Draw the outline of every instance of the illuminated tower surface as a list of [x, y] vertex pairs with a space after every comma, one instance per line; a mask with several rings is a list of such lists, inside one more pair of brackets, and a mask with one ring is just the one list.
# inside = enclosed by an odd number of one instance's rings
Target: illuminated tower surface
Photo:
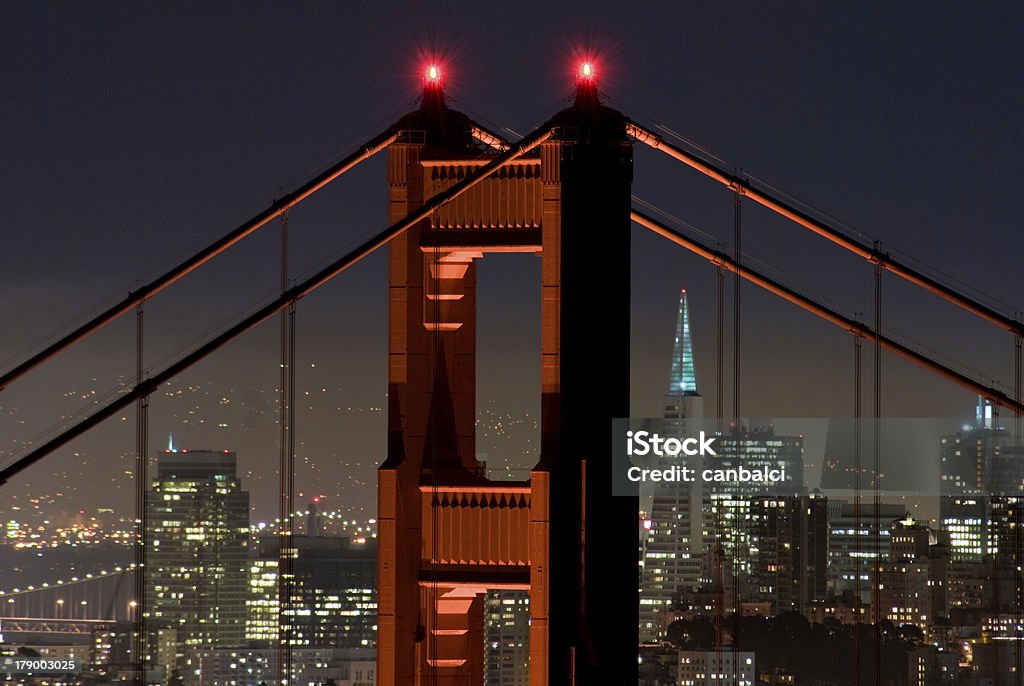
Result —
[[[483, 683], [483, 612], [486, 595], [491, 590], [524, 590], [530, 594], [530, 684], [636, 684], [636, 499], [611, 495], [609, 426], [612, 418], [628, 416], [631, 144], [623, 115], [600, 104], [593, 73], [581, 77], [575, 103], [543, 125], [555, 131], [535, 152], [516, 159], [390, 243], [388, 456], [379, 471], [378, 508], [378, 683], [384, 686], [477, 686]], [[528, 482], [488, 481], [475, 458], [476, 382], [476, 269], [485, 255], [512, 252], [536, 254], [541, 261], [541, 454]], [[395, 124], [399, 139], [388, 151], [389, 216], [395, 222], [493, 159], [497, 151], [477, 143], [469, 118], [447, 107], [439, 78], [427, 77], [421, 107]], [[596, 375], [591, 363], [597, 330], [604, 363]]]

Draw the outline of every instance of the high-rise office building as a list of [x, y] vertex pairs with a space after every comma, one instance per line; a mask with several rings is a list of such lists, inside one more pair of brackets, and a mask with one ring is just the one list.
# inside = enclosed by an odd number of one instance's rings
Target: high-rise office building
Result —
[[877, 576], [877, 616], [891, 621], [898, 626], [902, 624], [914, 624], [927, 634], [936, 617], [947, 616], [948, 604], [949, 537], [945, 532], [932, 530], [926, 523], [914, 520], [909, 515], [892, 523], [888, 560], [878, 562], [874, 572]]
[[821, 493], [799, 496], [753, 498], [750, 503], [752, 561], [750, 601], [768, 602], [772, 614], [793, 611], [804, 613], [813, 602], [824, 600], [827, 594], [828, 536], [828, 501]]
[[872, 614], [892, 622], [897, 626], [908, 624], [916, 625], [923, 631], [927, 631], [934, 618], [932, 607], [932, 592], [929, 563], [926, 559], [920, 561], [880, 562], [874, 573], [878, 576], [878, 611]]
[[[641, 503], [649, 503], [643, 549], [640, 602], [640, 641], [648, 644], [658, 639], [658, 613], [667, 610], [671, 605], [673, 597], [679, 590], [695, 587], [700, 583], [701, 560], [704, 550], [704, 533], [709, 527], [708, 509], [704, 507], [703, 483], [696, 481], [690, 484], [668, 483], [644, 485], [641, 494]], [[687, 422], [702, 419], [702, 399], [697, 390], [689, 310], [686, 290], [681, 290], [668, 386], [664, 397], [663, 432], [666, 437], [683, 437], [687, 432]]]
[[716, 492], [750, 497], [805, 495], [803, 436], [777, 435], [773, 425], [762, 426], [733, 426], [715, 442], [716, 456], [705, 458], [705, 466], [714, 469], [726, 469], [743, 467], [749, 470], [785, 470], [785, 479], [767, 485], [757, 482], [731, 482], [715, 489]]
[[733, 569], [741, 598], [748, 599], [756, 597], [753, 574], [756, 563], [755, 554], [759, 549], [757, 538], [761, 523], [755, 519], [764, 512], [752, 510], [752, 503], [766, 499], [803, 496], [804, 491], [803, 460], [803, 436], [776, 435], [773, 425], [758, 427], [734, 426], [715, 442], [717, 456], [705, 458], [704, 467], [727, 470], [743, 467], [750, 470], [785, 470], [786, 480], [771, 484], [738, 481], [715, 484], [709, 495], [710, 512], [715, 524], [711, 537]]
[[[951, 607], [983, 607], [989, 619], [1003, 613], [1017, 611], [1023, 599], [1019, 573], [1021, 559], [1024, 492], [1024, 450], [1018, 437], [1001, 425], [991, 404], [980, 398], [974, 424], [941, 438], [940, 522], [950, 538], [950, 570], [953, 579], [949, 603]], [[973, 579], [962, 572], [966, 569], [973, 569]]]
[[321, 497], [316, 495], [307, 506], [306, 517], [306, 536], [319, 536], [324, 533], [323, 522], [323, 518], [319, 512]]
[[[376, 541], [372, 538], [358, 545], [343, 537], [298, 535], [292, 538], [293, 557], [292, 561], [293, 581], [290, 607], [284, 609], [292, 627], [292, 644], [304, 647], [328, 647], [342, 649], [358, 649], [373, 648], [376, 643], [377, 598], [376, 589]], [[279, 634], [278, 569], [280, 538], [275, 535], [260, 536], [255, 558], [250, 561], [250, 591], [246, 629], [247, 639], [254, 641], [277, 641]]]
[[237, 457], [233, 451], [169, 450], [158, 454], [156, 477], [146, 495], [148, 546], [146, 572], [146, 598], [147, 624], [154, 630], [174, 630], [180, 649], [190, 647], [229, 647], [243, 645], [245, 628], [249, 531], [249, 497], [236, 473]]
[[1024, 483], [1020, 467], [1021, 449], [1006, 428], [997, 425], [991, 404], [980, 398], [974, 425], [969, 425], [957, 432], [940, 438], [940, 523], [951, 537], [951, 560], [958, 562], [979, 562], [999, 552], [1000, 531], [1007, 529], [1009, 520], [997, 514], [1014, 511], [1013, 504], [1024, 495]]
[[529, 597], [527, 591], [515, 590], [488, 591], [485, 601], [484, 613], [485, 627], [485, 665], [484, 686], [529, 686]]
[[951, 555], [954, 562], [979, 563], [989, 554], [991, 541], [988, 534], [989, 510], [988, 498], [981, 493], [974, 495], [943, 496], [940, 501], [940, 521], [943, 528], [949, 533], [951, 541]]
[[873, 503], [861, 503], [859, 511], [852, 502], [833, 501], [830, 505], [829, 528], [829, 569], [828, 588], [836, 596], [859, 591], [860, 603], [865, 606], [871, 602], [872, 589], [871, 572], [880, 563], [889, 559], [892, 545], [892, 533], [896, 521], [905, 518], [906, 508], [899, 504], [880, 503], [876, 511]]

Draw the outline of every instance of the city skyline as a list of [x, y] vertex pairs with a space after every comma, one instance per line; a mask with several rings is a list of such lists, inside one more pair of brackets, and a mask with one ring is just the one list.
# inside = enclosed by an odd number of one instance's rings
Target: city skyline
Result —
[[[1021, 342], [1024, 337], [1015, 197], [1024, 95], [1007, 87], [1024, 52], [1012, 29], [1021, 7], [913, 8], [671, 6], [655, 10], [659, 20], [624, 14], [612, 3], [548, 6], [530, 1], [520, 6], [371, 7], [211, 8], [200, 23], [166, 7], [5, 8], [15, 39], [3, 45], [19, 94], [9, 111], [8, 250], [0, 252], [0, 322], [0, 460], [4, 490], [0, 609], [32, 658], [31, 635], [48, 617], [77, 638], [46, 655], [79, 658], [98, 674], [188, 686], [296, 675], [303, 684], [406, 686], [425, 682], [551, 686], [562, 682], [691, 686], [708, 681], [822, 683], [823, 662], [772, 648], [780, 635], [819, 646], [841, 673], [828, 686], [861, 685], [869, 669], [900, 672], [895, 685], [984, 684], [986, 678], [1024, 672], [1021, 576]], [[664, 484], [643, 498], [619, 480], [620, 444], [607, 438], [626, 423], [683, 435], [701, 426], [702, 465], [780, 470], [785, 486]], [[65, 334], [70, 350], [30, 357]], [[340, 625], [364, 638], [339, 649]], [[706, 428], [719, 453], [703, 457]]]
[[[908, 516], [905, 505], [886, 503], [877, 524], [867, 524], [858, 547], [847, 529], [854, 522], [849, 503], [843, 500], [827, 501], [820, 495], [806, 499], [807, 507], [814, 507], [817, 514], [801, 525], [804, 499], [742, 493], [738, 491], [730, 497], [734, 502], [723, 505], [721, 492], [716, 495], [719, 512], [742, 512], [751, 522], [743, 526], [744, 546], [755, 551], [741, 562], [732, 562], [732, 571], [727, 573], [725, 595], [718, 595], [707, 586], [707, 553], [696, 556], [701, 570], [699, 577], [686, 576], [693, 590], [680, 596], [678, 592], [671, 594], [671, 602], [652, 616], [658, 629], [645, 635], [656, 637], [655, 642], [664, 641], [664, 631], [671, 630], [663, 615], [682, 617], [674, 621], [693, 621], [692, 617], [706, 616], [670, 609], [681, 596], [686, 602], [713, 602], [716, 597], [726, 598], [726, 611], [731, 613], [733, 607], [728, 599], [731, 593], [738, 593], [745, 612], [766, 613], [770, 616], [792, 610], [818, 621], [832, 613], [851, 613], [855, 611], [846, 596], [855, 589], [851, 576], [855, 551], [871, 545], [872, 531], [878, 530], [883, 542], [880, 555], [870, 558], [878, 560], [882, 588], [886, 588], [885, 603], [896, 603], [928, 586], [929, 575], [940, 573], [954, 585], [948, 597], [944, 594], [938, 600], [885, 614], [885, 619], [897, 622], [906, 621], [928, 632], [936, 616], [937, 608], [966, 607], [983, 592], [978, 588], [988, 588], [984, 568], [979, 559], [957, 556], [959, 520], [944, 520], [934, 524], [942, 529], [932, 529]], [[245, 639], [256, 643], [242, 644], [243, 627], [239, 627], [234, 639], [224, 636], [221, 629], [210, 635], [210, 641], [196, 643], [183, 636], [153, 633], [153, 661], [167, 674], [194, 667], [213, 680], [233, 673], [228, 656], [240, 655], [254, 676], [271, 677], [276, 673], [278, 656], [273, 650], [262, 647], [267, 640], [273, 641], [277, 624], [273, 610], [277, 604], [276, 593], [278, 554], [275, 547], [281, 539], [262, 523], [257, 528], [247, 509], [243, 508], [247, 522], [246, 535], [251, 539], [246, 546], [248, 592], [235, 610], [239, 617], [245, 617]], [[487, 629], [484, 635], [490, 646], [494, 642], [494, 653], [488, 653], [488, 683], [518, 685], [527, 683], [528, 645], [528, 596], [497, 592], [490, 597], [487, 607]], [[689, 324], [687, 292], [683, 289], [676, 309], [674, 347], [670, 360], [668, 391], [664, 401], [675, 404], [665, 408], [665, 416], [672, 421], [684, 423], [678, 430], [686, 433], [685, 420], [701, 421], [698, 410], [700, 398], [697, 392], [699, 379], [693, 371], [692, 333]], [[169, 437], [168, 445], [156, 455], [158, 471], [153, 477], [153, 489], [149, 491], [156, 497], [163, 491], [171, 493], [195, 493], [195, 476], [215, 467], [209, 474], [211, 484], [224, 483], [213, 475], [222, 461], [229, 472], [234, 473], [235, 455], [228, 451], [209, 451], [186, 448]], [[344, 670], [375, 669], [375, 664], [366, 652], [343, 653], [336, 650], [316, 652], [319, 645], [302, 640], [297, 643], [291, 663], [296, 675], [311, 679], [318, 669], [333, 674], [343, 674]], [[114, 607], [114, 602], [105, 600], [109, 594], [118, 595], [119, 582], [116, 589], [95, 590], [93, 595], [81, 590], [78, 597], [86, 599], [80, 608], [70, 585], [48, 592], [47, 599], [16, 606], [28, 609], [49, 607], [52, 602], [57, 612], [65, 608], [68, 621], [95, 616], [103, 606]], [[319, 495], [304, 495], [307, 505], [297, 513], [300, 524], [295, 528], [306, 533], [295, 537], [295, 545], [300, 552], [307, 549], [311, 555], [330, 553], [324, 543], [336, 542], [348, 546], [347, 538], [325, 537], [317, 541], [324, 523], [317, 513], [322, 501]], [[770, 429], [751, 424], [751, 429], [735, 428], [726, 435], [731, 441], [721, 445], [720, 459], [727, 462], [743, 455], [754, 446], [776, 442], [776, 434]], [[985, 433], [1007, 438], [1010, 434], [1004, 429], [995, 429], [996, 421], [979, 401], [974, 426], [968, 425], [955, 435], [958, 445], [962, 437]], [[955, 459], [942, 459], [942, 474], [955, 475], [955, 486], [971, 494], [990, 491], [992, 487], [986, 475], [985, 488], [973, 490], [964, 486], [962, 472], [973, 473], [973, 468], [964, 467], [958, 451]], [[336, 586], [342, 593], [354, 598], [361, 622], [367, 623], [374, 605], [358, 600], [368, 582], [357, 582], [350, 587]], [[873, 606], [871, 592], [873, 573], [870, 562], [861, 562], [861, 612], [868, 613]], [[307, 580], [302, 601], [297, 601], [296, 608], [339, 607], [337, 596], [308, 595], [311, 588]], [[117, 656], [122, 655], [116, 625], [111, 623], [109, 652], [104, 652], [99, 669], [117, 669]], [[690, 674], [686, 665], [698, 664], [717, 653], [710, 651], [680, 651], [680, 674]], [[948, 526], [954, 528], [949, 560], [935, 554], [936, 537]], [[953, 455], [948, 446], [953, 437], [936, 434], [933, 439], [938, 454]], [[310, 637], [331, 630], [329, 621], [319, 630], [314, 623], [299, 631], [301, 635], [311, 630]], [[173, 533], [157, 522], [151, 536], [174, 539]], [[932, 658], [922, 657], [922, 668], [929, 674], [939, 668]], [[899, 538], [903, 531], [930, 532], [922, 544], [918, 535]], [[133, 573], [128, 565], [109, 576], [112, 580]], [[754, 674], [757, 652], [740, 653], [751, 656], [747, 668]], [[871, 506], [867, 504], [861, 518], [862, 525], [871, 518]], [[180, 527], [184, 510], [172, 515], [170, 510], [162, 518], [176, 518]], [[322, 574], [310, 576], [316, 564], [314, 556], [314, 565], [303, 572], [309, 579], [323, 579]], [[944, 479], [935, 483], [936, 493], [948, 488]], [[808, 526], [817, 531], [814, 541], [806, 540]], [[1003, 466], [993, 466], [1002, 479], [1008, 479]], [[367, 535], [359, 540], [375, 544], [375, 533]], [[655, 529], [666, 524], [673, 526], [669, 519], [659, 523], [655, 515]], [[218, 598], [224, 581], [215, 582]], [[159, 581], [159, 570], [155, 569], [150, 579]], [[179, 551], [170, 556], [176, 561], [183, 559]], [[1004, 621], [1005, 614], [995, 615], [993, 621]], [[806, 578], [799, 576], [797, 571], [809, 569]], [[826, 598], [823, 588], [827, 578], [829, 593]], [[61, 597], [60, 606], [48, 596]], [[147, 606], [153, 613], [153, 600], [147, 600]], [[871, 492], [870, 484], [863, 484], [866, 494]], [[730, 559], [729, 546], [725, 545], [726, 560]], [[722, 669], [736, 669], [728, 661]], [[848, 442], [849, 436], [840, 429], [840, 435]], [[912, 578], [903, 579], [909, 568]], [[130, 617], [132, 604], [128, 602], [127, 613]], [[987, 471], [990, 459], [982, 461]], [[363, 552], [354, 552], [349, 555], [365, 556]], [[746, 501], [745, 506], [737, 507], [738, 501]], [[157, 583], [154, 589], [168, 588]], [[217, 649], [214, 639], [224, 646]], [[827, 508], [829, 515], [826, 521], [823, 516]], [[827, 554], [828, 569], [823, 568]], [[497, 476], [504, 476], [499, 466]], [[722, 523], [715, 523], [716, 532]], [[730, 574], [740, 575], [733, 580]], [[311, 540], [311, 526], [315, 531]], [[158, 610], [155, 615], [166, 615]], [[183, 469], [188, 473], [176, 474]], [[101, 655], [90, 651], [89, 655]], [[152, 501], [156, 506], [159, 498]]]

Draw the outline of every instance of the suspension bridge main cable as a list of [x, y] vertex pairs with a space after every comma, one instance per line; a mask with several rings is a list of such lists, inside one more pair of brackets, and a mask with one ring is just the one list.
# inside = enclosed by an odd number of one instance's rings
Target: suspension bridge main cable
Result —
[[389, 129], [369, 140], [358, 150], [332, 166], [294, 191], [273, 202], [271, 206], [154, 280], [131, 292], [128, 296], [0, 376], [0, 391], [35, 368], [75, 343], [93, 333], [179, 280], [262, 227], [270, 221], [314, 194], [348, 171], [398, 140], [399, 131]]
[[857, 333], [873, 341], [878, 340], [881, 346], [971, 391], [1007, 408], [1024, 410], [1024, 405], [1003, 392], [949, 367], [888, 336], [876, 332], [872, 327], [842, 314], [770, 278], [748, 266], [739, 266], [727, 255], [671, 228], [634, 209], [630, 213], [633, 221], [702, 257], [714, 264], [719, 265], [728, 271], [739, 271], [743, 278], [763, 288], [851, 333]]
[[149, 394], [186, 369], [273, 315], [281, 309], [313, 292], [370, 254], [427, 217], [436, 209], [450, 202], [483, 181], [509, 162], [534, 149], [553, 135], [553, 129], [548, 126], [529, 135], [476, 171], [430, 199], [419, 208], [300, 283], [292, 286], [277, 298], [207, 342], [192, 352], [121, 395], [64, 432], [0, 470], [0, 485], [52, 452], [65, 445], [138, 399]]
[[896, 259], [808, 214], [784, 199], [773, 197], [769, 193], [753, 187], [748, 180], [729, 171], [717, 162], [706, 159], [669, 143], [660, 136], [634, 122], [627, 122], [627, 134], [637, 140], [678, 160], [735, 191], [742, 191], [744, 195], [790, 220], [905, 279], [1012, 333], [1024, 335], [1024, 322], [1008, 316]]

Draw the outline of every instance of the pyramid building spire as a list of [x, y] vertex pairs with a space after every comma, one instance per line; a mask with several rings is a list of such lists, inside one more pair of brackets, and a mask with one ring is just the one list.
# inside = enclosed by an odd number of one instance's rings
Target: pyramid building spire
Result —
[[[640, 484], [641, 511], [651, 514], [645, 526], [644, 562], [641, 576], [640, 635], [642, 642], [660, 641], [659, 614], [670, 610], [678, 589], [699, 586], [705, 577], [703, 563], [713, 551], [713, 525], [709, 492], [702, 481], [694, 480], [686, 484]], [[703, 399], [697, 391], [689, 311], [686, 290], [681, 289], [670, 376], [664, 398], [661, 429], [668, 436], [682, 440], [694, 435], [704, 426]], [[674, 458], [652, 458], [650, 465], [664, 468], [679, 461]]]
[[688, 304], [686, 289], [681, 290], [674, 344], [668, 395], [698, 396], [697, 390]]

